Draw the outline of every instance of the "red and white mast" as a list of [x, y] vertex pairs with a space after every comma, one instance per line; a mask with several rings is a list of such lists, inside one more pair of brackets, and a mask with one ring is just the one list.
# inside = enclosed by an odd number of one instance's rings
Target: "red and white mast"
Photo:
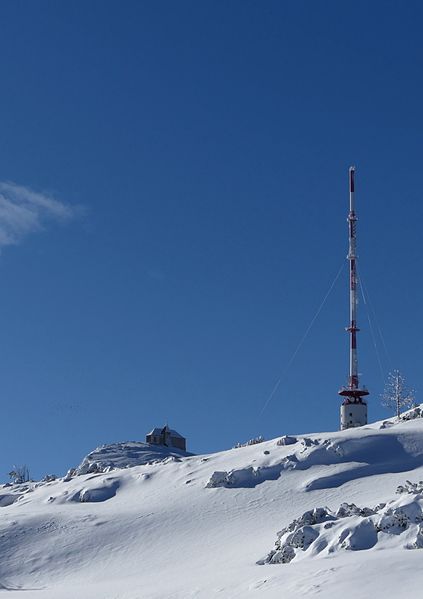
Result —
[[360, 388], [359, 382], [357, 348], [357, 333], [359, 329], [357, 325], [357, 256], [356, 252], [357, 242], [356, 238], [357, 228], [357, 218], [355, 210], [355, 200], [354, 196], [355, 192], [355, 167], [351, 166], [349, 169], [349, 213], [348, 217], [349, 239], [349, 252], [347, 258], [349, 262], [350, 300], [350, 323], [346, 330], [350, 333], [350, 359], [348, 385], [340, 389], [339, 394], [345, 398], [341, 407], [341, 429], [350, 428], [367, 424], [367, 403], [363, 398], [369, 394], [365, 387]]

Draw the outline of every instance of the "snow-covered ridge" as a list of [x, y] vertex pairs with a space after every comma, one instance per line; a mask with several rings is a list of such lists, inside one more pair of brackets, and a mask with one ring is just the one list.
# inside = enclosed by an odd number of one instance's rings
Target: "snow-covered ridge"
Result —
[[90, 452], [76, 469], [75, 473], [79, 475], [90, 473], [109, 472], [117, 468], [128, 468], [164, 460], [170, 457], [178, 459], [182, 457], [186, 457], [193, 454], [175, 448], [133, 441], [103, 445]]
[[[285, 437], [205, 456], [149, 455], [145, 444], [115, 444], [92, 451], [78, 471], [60, 479], [4, 486], [0, 490], [0, 589], [13, 589], [17, 599], [99, 599], [208, 599], [216, 597], [227, 599], [292, 599], [319, 593], [327, 599], [343, 596], [358, 599], [387, 599], [386, 587], [396, 596], [418, 596], [423, 583], [421, 564], [423, 552], [404, 549], [420, 547], [422, 502], [423, 476], [423, 419], [419, 417], [405, 421], [384, 421], [354, 430]], [[285, 566], [257, 565], [257, 560], [278, 551], [290, 544], [295, 554]], [[276, 531], [283, 530], [274, 547]], [[353, 587], [358, 575], [362, 584]]]
[[423, 404], [420, 404], [409, 409], [405, 411], [400, 414], [399, 418], [395, 416], [380, 422], [375, 423], [373, 426], [379, 426], [379, 428], [385, 428], [389, 426], [393, 426], [406, 421], [423, 418]]

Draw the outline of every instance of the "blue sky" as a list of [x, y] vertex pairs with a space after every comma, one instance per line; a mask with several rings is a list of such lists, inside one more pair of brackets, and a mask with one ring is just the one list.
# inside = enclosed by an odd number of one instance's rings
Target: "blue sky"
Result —
[[423, 302], [421, 233], [423, 210], [421, 175], [423, 83], [422, 8], [421, 2], [267, 1], [54, 2], [39, 0], [32, 2], [5, 1], [1, 4], [0, 71], [0, 198], [0, 388], [3, 410], [0, 478], [6, 479], [12, 464], [26, 463], [36, 478], [48, 472], [62, 473], [98, 444], [143, 438], [148, 429], [166, 422], [187, 436], [190, 450], [202, 453], [226, 448], [260, 434], [268, 438], [287, 433], [337, 429], [339, 421], [338, 388], [346, 382], [348, 363], [348, 285], [346, 268], [265, 412], [261, 410], [347, 254], [347, 169], [355, 163], [359, 230], [360, 269], [389, 354], [378, 339], [381, 373], [362, 302], [359, 307], [359, 359], [363, 382], [370, 388], [369, 411], [371, 420], [389, 415], [379, 403], [384, 373], [400, 367], [422, 402], [420, 309]]

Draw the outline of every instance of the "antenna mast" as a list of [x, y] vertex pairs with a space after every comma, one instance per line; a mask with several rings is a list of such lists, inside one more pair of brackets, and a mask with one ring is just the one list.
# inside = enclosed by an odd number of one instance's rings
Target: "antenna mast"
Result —
[[367, 402], [363, 398], [369, 394], [368, 390], [364, 386], [360, 388], [359, 382], [357, 348], [357, 333], [359, 329], [357, 326], [357, 259], [356, 250], [357, 242], [356, 238], [357, 228], [357, 217], [355, 211], [354, 195], [355, 193], [355, 166], [349, 167], [349, 212], [348, 216], [349, 240], [349, 252], [347, 258], [349, 262], [350, 296], [350, 323], [346, 330], [350, 333], [350, 353], [349, 376], [347, 386], [343, 387], [338, 393], [345, 398], [341, 406], [341, 430], [361, 426], [367, 424]]

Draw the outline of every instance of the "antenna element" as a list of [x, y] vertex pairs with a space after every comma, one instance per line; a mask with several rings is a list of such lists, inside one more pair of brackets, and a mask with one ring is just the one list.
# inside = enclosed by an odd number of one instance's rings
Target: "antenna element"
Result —
[[348, 216], [349, 240], [349, 252], [347, 258], [349, 262], [350, 294], [350, 324], [346, 329], [350, 335], [350, 354], [349, 375], [347, 385], [339, 390], [339, 395], [345, 398], [341, 406], [340, 412], [341, 420], [341, 430], [361, 426], [367, 424], [367, 402], [363, 398], [369, 394], [368, 390], [364, 386], [360, 386], [359, 382], [357, 348], [357, 333], [359, 329], [357, 326], [357, 293], [358, 289], [357, 280], [357, 256], [356, 252], [357, 240], [356, 236], [357, 232], [357, 217], [355, 211], [355, 166], [349, 167], [349, 212]]

